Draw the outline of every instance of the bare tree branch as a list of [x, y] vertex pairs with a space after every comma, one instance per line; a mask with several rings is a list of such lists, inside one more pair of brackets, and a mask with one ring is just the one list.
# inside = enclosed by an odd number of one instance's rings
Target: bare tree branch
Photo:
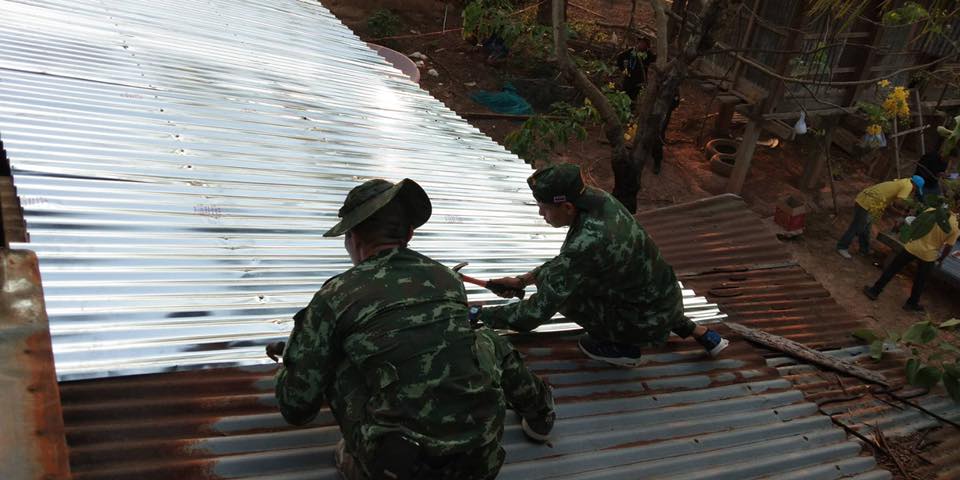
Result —
[[943, 62], [958, 56], [958, 53], [953, 53], [924, 64], [902, 68], [885, 75], [869, 79], [857, 81], [825, 81], [807, 80], [795, 77], [780, 75], [767, 67], [737, 53], [729, 52], [730, 55], [771, 77], [790, 83], [824, 86], [848, 86], [865, 85], [875, 83], [881, 80], [892, 78], [902, 73], [925, 69]]

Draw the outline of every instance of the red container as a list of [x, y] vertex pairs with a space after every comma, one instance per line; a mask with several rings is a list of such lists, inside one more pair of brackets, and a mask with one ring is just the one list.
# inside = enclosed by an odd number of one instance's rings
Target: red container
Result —
[[802, 202], [792, 197], [786, 197], [776, 205], [774, 217], [774, 222], [787, 231], [799, 231], [804, 229], [805, 221], [806, 207]]

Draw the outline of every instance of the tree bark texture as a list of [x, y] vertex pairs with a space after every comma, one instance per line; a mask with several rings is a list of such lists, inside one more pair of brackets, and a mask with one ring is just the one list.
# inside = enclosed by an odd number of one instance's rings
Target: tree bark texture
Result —
[[553, 7], [553, 27], [555, 56], [558, 67], [568, 79], [592, 104], [597, 110], [603, 122], [604, 135], [610, 144], [613, 152], [613, 164], [626, 162], [627, 155], [626, 144], [623, 137], [624, 129], [615, 110], [600, 89], [596, 87], [584, 73], [578, 69], [568, 55], [566, 43], [565, 24], [562, 13], [566, 5], [566, 0], [552, 0]]
[[[712, 35], [717, 27], [722, 13], [729, 4], [729, 0], [706, 0], [704, 4], [698, 28], [689, 35], [683, 49], [677, 57], [667, 62], [663, 70], [655, 66], [651, 67], [643, 93], [636, 103], [634, 112], [638, 120], [638, 131], [632, 146], [627, 164], [619, 167], [614, 162], [615, 184], [614, 196], [624, 204], [633, 214], [636, 210], [636, 197], [640, 189], [643, 168], [654, 155], [662, 155], [663, 141], [662, 135], [664, 127], [668, 122], [674, 106], [674, 99], [679, 95], [679, 86], [688, 75], [690, 64], [715, 44]], [[658, 32], [658, 36], [666, 37], [666, 32]], [[633, 176], [625, 179], [620, 174]]]
[[[551, 26], [553, 22], [553, 18], [552, 14], [553, 10], [553, 4], [552, 0], [548, 0], [540, 4], [537, 9], [537, 23], [547, 26]], [[562, 7], [563, 15], [563, 21], [566, 22], [566, 1]]]

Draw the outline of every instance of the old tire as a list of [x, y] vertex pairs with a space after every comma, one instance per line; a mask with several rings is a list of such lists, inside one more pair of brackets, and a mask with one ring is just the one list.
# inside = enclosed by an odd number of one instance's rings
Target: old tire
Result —
[[736, 157], [736, 155], [729, 154], [717, 153], [710, 159], [710, 170], [719, 175], [725, 177], [729, 177], [732, 173]]
[[733, 139], [721, 138], [718, 138], [708, 141], [704, 148], [705, 148], [705, 156], [708, 160], [712, 160], [713, 156], [718, 154], [731, 155], [736, 155], [739, 147], [739, 142]]

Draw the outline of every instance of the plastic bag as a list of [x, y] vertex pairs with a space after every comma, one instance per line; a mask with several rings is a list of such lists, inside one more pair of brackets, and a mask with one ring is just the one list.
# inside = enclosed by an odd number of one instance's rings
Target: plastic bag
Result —
[[805, 112], [801, 112], [800, 117], [794, 126], [794, 130], [797, 135], [804, 135], [807, 131], [807, 126], [805, 120]]
[[868, 134], [864, 134], [862, 141], [865, 146], [871, 148], [882, 148], [886, 147], [887, 143], [884, 135], [882, 131], [875, 135]]

